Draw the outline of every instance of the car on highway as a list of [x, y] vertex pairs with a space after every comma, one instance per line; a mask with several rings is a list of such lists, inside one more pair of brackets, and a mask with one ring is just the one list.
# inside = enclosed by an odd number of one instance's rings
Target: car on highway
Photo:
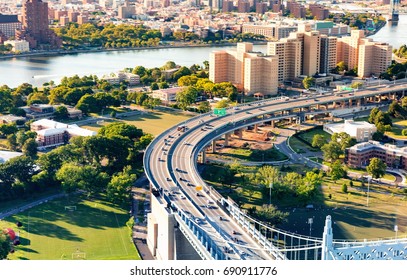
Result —
[[182, 199], [186, 199], [187, 198], [183, 195], [180, 195], [181, 200]]

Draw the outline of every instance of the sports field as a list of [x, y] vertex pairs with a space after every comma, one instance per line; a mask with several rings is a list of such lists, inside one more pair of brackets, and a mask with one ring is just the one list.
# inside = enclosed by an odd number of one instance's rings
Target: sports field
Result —
[[[127, 260], [140, 259], [138, 252], [132, 242], [129, 228], [125, 225], [130, 217], [126, 211], [99, 199], [89, 199], [84, 196], [75, 195], [57, 200], [53, 200], [0, 221], [0, 229], [11, 228], [20, 236], [21, 245], [15, 247], [15, 253], [9, 255], [9, 259], [52, 260], [79, 260], [83, 259], [92, 260]], [[16, 226], [17, 220], [23, 223], [21, 229]]]
[[[135, 126], [138, 128], [142, 129], [145, 133], [149, 133], [156, 136], [163, 132], [167, 129], [180, 123], [192, 117], [191, 115], [188, 115], [178, 112], [149, 111], [135, 116], [125, 117], [119, 120], [114, 120], [117, 121], [122, 121]], [[90, 130], [97, 131], [103, 126], [115, 121], [111, 120], [97, 124], [87, 125], [82, 127]]]

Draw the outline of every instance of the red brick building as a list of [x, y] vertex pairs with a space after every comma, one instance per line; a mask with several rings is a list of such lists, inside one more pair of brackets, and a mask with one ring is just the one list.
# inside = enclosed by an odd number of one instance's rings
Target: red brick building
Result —
[[46, 48], [59, 48], [62, 43], [61, 39], [57, 37], [53, 31], [49, 29], [48, 12], [48, 3], [41, 0], [26, 0], [23, 4], [21, 17], [22, 21], [22, 26], [21, 30], [16, 30], [16, 40], [25, 40], [29, 42], [31, 48], [37, 48], [42, 45], [46, 45]]
[[394, 145], [386, 144], [381, 144], [375, 141], [370, 141], [358, 144], [357, 144], [345, 150], [345, 163], [350, 166], [358, 168], [367, 166], [372, 158], [376, 157], [382, 160], [389, 167], [402, 169], [407, 170], [407, 147], [398, 147]]

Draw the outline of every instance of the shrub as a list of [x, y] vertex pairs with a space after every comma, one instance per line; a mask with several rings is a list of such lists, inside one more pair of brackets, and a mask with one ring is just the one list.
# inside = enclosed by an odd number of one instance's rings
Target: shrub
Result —
[[348, 193], [348, 188], [345, 182], [342, 186], [341, 191], [344, 193]]

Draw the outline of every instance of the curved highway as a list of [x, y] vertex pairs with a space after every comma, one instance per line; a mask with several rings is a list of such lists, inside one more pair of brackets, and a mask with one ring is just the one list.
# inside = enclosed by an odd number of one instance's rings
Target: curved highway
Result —
[[[401, 84], [376, 86], [363, 90], [327, 94], [309, 97], [301, 97], [293, 99], [286, 97], [274, 98], [240, 105], [226, 110], [227, 115], [219, 117], [209, 113], [198, 116], [169, 129], [154, 139], [145, 152], [144, 161], [145, 172], [151, 183], [156, 196], [162, 197], [172, 208], [181, 209], [186, 213], [216, 241], [225, 251], [229, 259], [266, 259], [277, 258], [265, 251], [236, 223], [228, 217], [220, 204], [220, 199], [203, 180], [198, 173], [196, 164], [199, 152], [206, 148], [213, 140], [229, 132], [268, 120], [292, 117], [297, 117], [301, 114], [314, 113], [327, 111], [327, 105], [324, 111], [319, 111], [319, 105], [333, 104], [391, 93], [399, 92], [407, 90], [407, 84]], [[195, 188], [202, 185], [202, 190]]]

